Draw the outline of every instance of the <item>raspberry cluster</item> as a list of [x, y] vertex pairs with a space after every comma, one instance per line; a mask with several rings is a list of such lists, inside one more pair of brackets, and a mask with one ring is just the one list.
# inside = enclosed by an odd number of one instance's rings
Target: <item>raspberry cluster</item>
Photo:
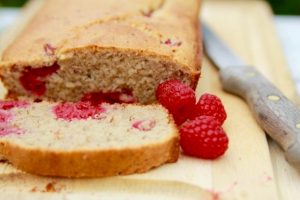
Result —
[[206, 159], [214, 159], [224, 154], [228, 147], [228, 138], [223, 128], [221, 127], [227, 117], [226, 112], [220, 98], [214, 95], [206, 93], [202, 95], [198, 101], [196, 101], [195, 91], [192, 88], [178, 80], [169, 80], [162, 83], [157, 87], [156, 94], [157, 99], [173, 116], [174, 120], [179, 127], [180, 125], [180, 144], [184, 153], [188, 155]]

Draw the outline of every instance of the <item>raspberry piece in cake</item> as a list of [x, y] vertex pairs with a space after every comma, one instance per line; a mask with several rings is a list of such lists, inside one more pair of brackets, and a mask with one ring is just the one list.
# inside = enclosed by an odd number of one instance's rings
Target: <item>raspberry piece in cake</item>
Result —
[[177, 47], [181, 46], [182, 42], [177, 40], [172, 39], [168, 39], [164, 41], [163, 44], [173, 47]]
[[55, 64], [49, 67], [45, 67], [37, 68], [26, 67], [22, 73], [22, 74], [19, 79], [19, 80], [22, 85], [26, 90], [31, 92], [36, 95], [39, 96], [43, 95], [46, 91], [46, 87], [45, 78], [56, 72], [59, 68], [59, 65], [55, 63]]
[[123, 89], [122, 92], [96, 92], [88, 93], [83, 96], [81, 100], [84, 101], [88, 101], [95, 105], [100, 104], [104, 102], [111, 103], [134, 103], [135, 101], [135, 99], [132, 93], [132, 91], [125, 89]]
[[156, 121], [154, 120], [140, 120], [135, 122], [134, 122], [132, 126], [132, 127], [141, 131], [148, 131], [152, 130], [155, 126], [156, 125]]
[[28, 102], [22, 101], [1, 101], [0, 99], [0, 109], [7, 110], [11, 109], [15, 107], [21, 108], [25, 108], [28, 104]]
[[69, 121], [75, 120], [86, 119], [90, 118], [97, 119], [101, 118], [99, 115], [104, 112], [105, 112], [105, 109], [99, 105], [94, 105], [93, 106], [91, 102], [81, 102], [73, 103], [68, 102], [64, 103], [60, 103], [54, 106], [53, 111], [56, 114], [57, 118], [62, 119]]

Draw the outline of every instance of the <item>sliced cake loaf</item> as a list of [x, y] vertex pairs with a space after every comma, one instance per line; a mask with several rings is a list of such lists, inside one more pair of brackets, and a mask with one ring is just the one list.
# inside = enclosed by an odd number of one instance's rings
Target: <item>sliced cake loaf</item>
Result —
[[36, 103], [19, 102], [0, 102], [0, 153], [16, 167], [27, 172], [39, 175], [66, 177], [101, 177], [145, 172], [153, 168], [169, 162], [176, 162], [179, 154], [178, 133], [172, 118], [162, 106], [158, 105], [143, 106], [124, 104], [107, 104], [93, 105], [88, 102], [66, 103], [50, 103], [46, 102]]
[[195, 88], [200, 72], [201, 54], [198, 15], [201, 0], [123, 0], [121, 4], [119, 0], [43, 0], [41, 7], [37, 13], [11, 45], [7, 47], [3, 53], [0, 65], [0, 76], [8, 90], [8, 97], [14, 98], [25, 97], [47, 100], [77, 101], [89, 94], [120, 95], [124, 94], [141, 103], [150, 103], [155, 101], [154, 90], [160, 82], [170, 79], [178, 79]]

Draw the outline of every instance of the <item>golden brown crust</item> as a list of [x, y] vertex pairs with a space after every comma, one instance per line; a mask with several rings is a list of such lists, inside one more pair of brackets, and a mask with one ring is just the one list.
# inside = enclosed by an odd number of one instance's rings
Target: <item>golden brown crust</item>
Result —
[[[199, 62], [198, 13], [201, 1], [197, 0], [188, 1], [182, 0], [149, 0], [143, 1], [131, 0], [121, 5], [117, 0], [107, 1], [92, 0], [88, 3], [80, 0], [75, 0], [69, 5], [69, 1], [61, 0], [50, 0], [45, 2], [34, 18], [25, 29], [5, 51], [2, 57], [2, 61], [10, 66], [27, 64], [34, 67], [36, 66], [49, 65], [59, 58], [63, 49], [74, 49], [92, 44], [101, 47], [113, 47], [123, 49], [140, 50], [152, 52], [158, 55], [162, 55], [167, 56], [193, 71], [200, 71]], [[46, 44], [52, 45], [56, 50], [54, 55], [47, 55], [43, 49]], [[180, 45], [164, 44], [168, 39], [173, 43], [177, 43]], [[112, 13], [112, 6], [114, 9]]]
[[198, 83], [198, 81], [201, 75], [201, 63], [203, 55], [202, 44], [202, 34], [200, 30], [200, 23], [198, 22], [196, 22], [195, 25], [196, 30], [198, 30], [197, 38], [198, 42], [197, 48], [196, 52], [197, 52], [195, 55], [196, 69], [198, 69], [198, 73], [194, 73], [192, 84], [192, 88], [195, 89]]
[[8, 142], [0, 143], [0, 153], [15, 166], [20, 169], [33, 174], [48, 176], [69, 177], [102, 177], [145, 172], [155, 167], [157, 167], [167, 162], [176, 162], [178, 158], [178, 153], [179, 149], [178, 144], [178, 138], [171, 138], [171, 139], [161, 144], [157, 144], [137, 149], [112, 150], [100, 151], [92, 151], [54, 152], [45, 150], [25, 148]]

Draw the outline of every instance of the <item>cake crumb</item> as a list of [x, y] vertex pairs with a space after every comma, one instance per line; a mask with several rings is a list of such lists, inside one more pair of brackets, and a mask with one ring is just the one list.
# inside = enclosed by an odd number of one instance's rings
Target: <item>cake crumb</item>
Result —
[[59, 131], [55, 131], [53, 134], [55, 140], [58, 140], [63, 138], [63, 136]]
[[35, 186], [29, 191], [32, 192], [37, 192], [38, 190], [37, 191], [37, 186]]
[[56, 183], [58, 182], [53, 181], [48, 183], [47, 183], [42, 191], [43, 192], [50, 192], [48, 193], [53, 192], [60, 192], [66, 188], [66, 186], [62, 184], [63, 185]]
[[58, 184], [57, 182], [53, 181], [52, 182], [48, 182], [42, 189], [37, 186], [32, 187], [29, 191], [32, 192], [51, 193], [56, 192], [61, 192], [61, 191], [66, 189], [66, 185], [62, 184]]
[[148, 17], [148, 18], [152, 17], [152, 15], [154, 11], [155, 10], [150, 10], [146, 11], [143, 11], [141, 12], [143, 16]]
[[55, 192], [56, 191], [54, 186], [55, 186], [56, 183], [55, 182], [52, 182], [48, 183], [45, 187], [45, 192]]

